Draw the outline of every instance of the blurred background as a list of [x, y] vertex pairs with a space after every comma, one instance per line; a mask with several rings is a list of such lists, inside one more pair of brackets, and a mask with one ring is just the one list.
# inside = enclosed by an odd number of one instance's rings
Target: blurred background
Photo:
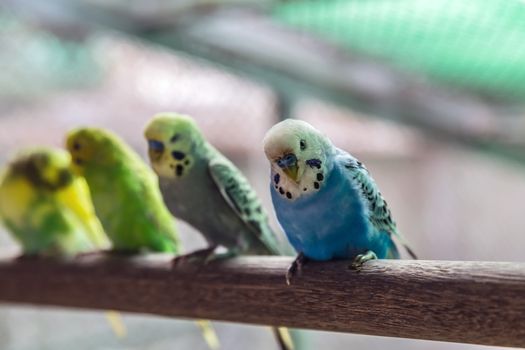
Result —
[[[159, 111], [174, 111], [193, 115], [210, 141], [243, 169], [265, 203], [277, 230], [267, 187], [269, 170], [262, 149], [262, 138], [269, 127], [285, 117], [303, 118], [331, 137], [335, 144], [353, 154], [366, 164], [388, 200], [399, 227], [422, 259], [523, 261], [525, 176], [525, 117], [523, 106], [525, 95], [525, 2], [516, 0], [263, 0], [186, 0], [182, 1], [138, 0], [52, 0], [40, 2], [25, 0], [0, 0], [0, 160], [3, 164], [15, 150], [34, 145], [62, 145], [65, 131], [80, 125], [104, 126], [120, 134], [144, 157], [146, 149], [141, 130], [149, 118]], [[197, 329], [192, 322], [125, 314], [128, 336], [120, 340], [111, 332], [103, 313], [0, 305], [0, 350], [120, 349], [207, 349]], [[320, 332], [305, 332], [305, 349], [474, 349], [478, 346]], [[217, 327], [224, 349], [273, 349], [277, 347], [268, 328], [217, 322]], [[205, 244], [197, 233], [181, 222], [184, 246], [189, 251]], [[0, 232], [0, 247], [11, 255], [17, 246], [4, 232]]]

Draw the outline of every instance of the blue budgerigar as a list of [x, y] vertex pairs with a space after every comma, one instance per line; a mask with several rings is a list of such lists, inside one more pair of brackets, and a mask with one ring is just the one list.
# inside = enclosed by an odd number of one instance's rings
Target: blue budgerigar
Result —
[[274, 125], [268, 132], [264, 140], [264, 151], [271, 164], [271, 194], [277, 217], [289, 240], [299, 254], [287, 273], [287, 282], [307, 259], [322, 261], [336, 259], [353, 259], [352, 267], [358, 269], [366, 261], [377, 258], [385, 258], [398, 259], [400, 255], [393, 237], [402, 244], [412, 257], [416, 257], [396, 228], [389, 209], [376, 184], [363, 164], [348, 153], [334, 146], [326, 136], [304, 121], [289, 119]]

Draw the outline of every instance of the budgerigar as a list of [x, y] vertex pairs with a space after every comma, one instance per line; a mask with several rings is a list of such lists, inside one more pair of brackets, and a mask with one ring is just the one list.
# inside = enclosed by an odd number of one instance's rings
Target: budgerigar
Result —
[[299, 254], [287, 273], [287, 283], [306, 259], [318, 260], [345, 259], [349, 258], [354, 259], [353, 267], [358, 268], [368, 260], [376, 258], [399, 258], [399, 252], [393, 239], [394, 236], [405, 246], [409, 254], [415, 258], [414, 254], [406, 244], [397, 229], [389, 209], [376, 184], [363, 164], [348, 153], [334, 146], [330, 140], [309, 124], [303, 121], [288, 119], [277, 124], [270, 129], [264, 139], [264, 151], [271, 165], [271, 195], [277, 217], [290, 242]]
[[[149, 145], [149, 156], [153, 168], [159, 176], [160, 187], [168, 207], [175, 216], [184, 220], [201, 232], [207, 241], [209, 248], [196, 252], [192, 256], [200, 255], [204, 259], [211, 258], [219, 245], [229, 250], [222, 257], [243, 254], [266, 255], [280, 255], [285, 252], [268, 222], [267, 216], [257, 195], [241, 172], [225, 157], [206, 140], [192, 118], [187, 116], [170, 113], [162, 113], [155, 116], [146, 127], [145, 136]], [[283, 331], [279, 340], [282, 347], [291, 346], [287, 333]]]
[[4, 171], [0, 184], [0, 216], [5, 226], [13, 236], [21, 245], [25, 255], [72, 257], [80, 253], [109, 248], [109, 242], [95, 213], [87, 184], [83, 178], [72, 173], [70, 166], [70, 157], [68, 153], [57, 149], [40, 148], [22, 152], [10, 162]]
[[[112, 242], [114, 251], [125, 253], [137, 253], [142, 251], [180, 253], [180, 246], [174, 219], [164, 204], [158, 185], [158, 179], [155, 174], [136, 152], [131, 149], [120, 137], [106, 130], [98, 128], [80, 128], [70, 132], [67, 137], [66, 144], [73, 160], [73, 169], [85, 177], [91, 189], [96, 212], [105, 230]], [[198, 321], [204, 337], [210, 348], [215, 349], [219, 347], [218, 339], [210, 322], [204, 321]]]
[[106, 130], [95, 128], [80, 128], [70, 132], [67, 138], [67, 148], [71, 154], [73, 161], [73, 169], [85, 177], [90, 187], [96, 212], [105, 230], [112, 242], [114, 251], [134, 253], [142, 251], [165, 252], [178, 253], [180, 247], [174, 220], [164, 204], [159, 190], [157, 177], [136, 152], [135, 152], [116, 135]]
[[[109, 248], [110, 243], [95, 213], [89, 190], [84, 178], [76, 175], [72, 172], [70, 155], [65, 151], [51, 148], [39, 148], [22, 152], [9, 163], [1, 176], [0, 185], [0, 218], [8, 230], [19, 243], [25, 256], [40, 256], [66, 258], [71, 258], [79, 254]], [[122, 338], [125, 334], [126, 329], [118, 313], [109, 310], [106, 315], [115, 334]]]

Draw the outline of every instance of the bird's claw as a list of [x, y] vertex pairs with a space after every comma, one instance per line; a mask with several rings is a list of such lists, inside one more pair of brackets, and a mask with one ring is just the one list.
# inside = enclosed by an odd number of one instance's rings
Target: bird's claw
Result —
[[189, 262], [201, 263], [206, 264], [213, 260], [214, 252], [216, 248], [215, 246], [204, 249], [198, 250], [194, 252], [188, 254], [177, 256], [172, 259], [172, 266], [177, 267], [188, 263]]
[[286, 283], [287, 285], [291, 285], [292, 280], [295, 275], [299, 272], [299, 274], [302, 270], [303, 265], [305, 264], [307, 259], [306, 258], [303, 253], [299, 253], [299, 254], [289, 267], [286, 274]]
[[186, 255], [182, 255], [180, 256], [176, 256], [176, 257], [172, 259], [172, 265], [173, 267], [177, 267], [183, 265], [187, 262], [187, 257]]
[[289, 266], [289, 267], [286, 274], [286, 283], [287, 285], [291, 285], [291, 281], [297, 271], [297, 265], [295, 261]]
[[376, 254], [372, 251], [368, 251], [364, 254], [360, 254], [355, 257], [351, 265], [350, 264], [350, 268], [359, 272], [361, 269], [364, 263], [371, 260], [377, 259], [377, 258]]

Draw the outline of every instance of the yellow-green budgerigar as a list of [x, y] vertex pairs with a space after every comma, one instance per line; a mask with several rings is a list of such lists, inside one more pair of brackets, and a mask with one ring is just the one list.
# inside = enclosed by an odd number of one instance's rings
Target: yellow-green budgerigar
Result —
[[137, 153], [116, 135], [106, 130], [95, 128], [81, 128], [72, 131], [68, 134], [66, 143], [73, 160], [73, 167], [75, 171], [84, 176], [90, 187], [96, 212], [113, 245], [113, 250], [126, 253], [136, 253], [142, 251], [179, 253], [180, 245], [174, 220], [163, 202], [162, 196], [159, 190], [157, 177]]
[[[209, 247], [200, 251], [195, 252], [190, 256], [207, 260], [219, 257], [227, 257], [242, 254], [265, 255], [284, 255], [288, 252], [281, 244], [268, 222], [268, 218], [256, 193], [240, 170], [207, 141], [194, 121], [191, 117], [170, 113], [162, 113], [155, 116], [146, 127], [145, 134], [149, 147], [149, 156], [153, 168], [159, 176], [160, 187], [168, 207], [175, 216], [184, 220], [200, 231], [208, 242]], [[285, 349], [294, 347], [285, 328], [276, 333], [280, 346]], [[215, 251], [218, 246], [224, 246], [228, 251], [224, 254], [217, 255]]]
[[103, 249], [107, 249], [110, 245], [100, 223], [95, 214], [88, 187], [84, 179], [70, 171], [71, 160], [69, 154], [62, 150], [47, 148], [40, 148], [22, 152], [9, 163], [3, 172], [0, 182], [0, 216], [5, 226], [13, 236], [21, 245], [25, 255], [72, 257], [80, 253]]
[[[74, 170], [85, 177], [90, 187], [96, 212], [113, 245], [113, 250], [120, 253], [161, 252], [179, 254], [181, 247], [179, 241], [174, 218], [166, 207], [159, 189], [157, 176], [134, 150], [119, 137], [110, 131], [99, 128], [77, 128], [67, 135], [66, 145], [72, 157]], [[197, 321], [210, 348], [215, 349], [219, 347], [218, 339], [209, 321]]]
[[[109, 248], [110, 243], [95, 213], [88, 186], [84, 178], [72, 173], [70, 155], [64, 150], [49, 148], [37, 148], [21, 152], [3, 170], [0, 181], [0, 218], [8, 230], [19, 243], [25, 256], [38, 256], [71, 258], [79, 254]], [[125, 336], [126, 329], [118, 313], [109, 310], [106, 315], [114, 333], [120, 337]]]

